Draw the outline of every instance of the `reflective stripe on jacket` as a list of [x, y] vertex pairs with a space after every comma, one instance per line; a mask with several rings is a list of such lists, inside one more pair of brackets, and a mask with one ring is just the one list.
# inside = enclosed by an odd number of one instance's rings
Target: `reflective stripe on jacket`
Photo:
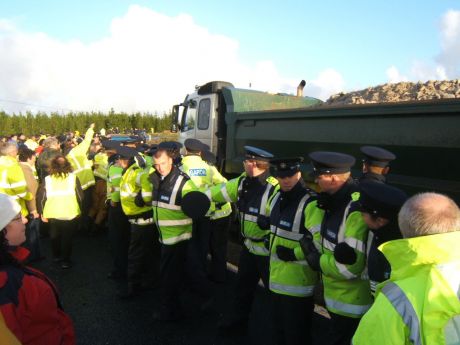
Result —
[[172, 171], [162, 179], [158, 176], [154, 176], [158, 180], [158, 185], [153, 187], [152, 205], [154, 222], [156, 223], [159, 230], [160, 238], [160, 242], [166, 245], [172, 245], [182, 241], [192, 238], [192, 219], [187, 216], [182, 210], [181, 206], [182, 198], [189, 192], [198, 190], [186, 174], [182, 173], [178, 168], [173, 167]]
[[[142, 169], [135, 163], [129, 167], [122, 176], [120, 183], [120, 199], [123, 211], [128, 216], [142, 215], [151, 210], [151, 205], [152, 187], [148, 180], [149, 171], [151, 168]], [[136, 205], [135, 200], [138, 194], [140, 192], [145, 205], [140, 207]]]
[[248, 178], [245, 172], [242, 175], [225, 183], [215, 186], [210, 189], [212, 200], [216, 202], [233, 202], [237, 205], [240, 217], [240, 226], [245, 245], [252, 254], [259, 255], [268, 256], [269, 254], [263, 243], [264, 238], [270, 233], [270, 230], [261, 230], [257, 224], [258, 215], [268, 216], [266, 206], [268, 201], [272, 195], [278, 189], [278, 182], [273, 176], [267, 176], [264, 183], [260, 183], [259, 178]]
[[312, 270], [304, 259], [286, 262], [279, 259], [276, 253], [276, 247], [279, 245], [296, 250], [296, 248], [300, 249], [299, 241], [307, 231], [304, 225], [306, 206], [311, 200], [311, 195], [308, 190], [302, 187], [290, 201], [281, 208], [280, 191], [277, 192], [271, 201], [270, 210], [271, 235], [270, 244], [270, 259], [269, 286], [270, 290], [276, 293], [281, 294], [299, 297], [303, 297], [312, 296], [314, 287], [318, 279], [318, 273]]
[[[356, 203], [350, 197], [339, 207], [333, 211], [326, 211], [317, 207], [317, 201], [310, 203], [307, 208], [307, 219], [306, 223], [307, 229], [313, 229], [315, 244], [320, 250], [322, 254], [320, 259], [321, 273], [324, 286], [324, 296], [327, 309], [332, 312], [340, 315], [357, 318], [361, 317], [371, 307], [372, 299], [369, 283], [366, 277], [362, 276], [365, 266], [366, 257], [364, 244], [367, 240], [368, 230]], [[336, 262], [334, 255], [335, 244], [345, 242], [355, 250], [357, 258], [355, 264], [349, 265]]]
[[353, 344], [412, 344], [417, 345], [460, 344], [460, 252], [457, 247], [460, 242], [460, 232], [449, 233], [396, 240], [387, 242], [379, 247], [391, 264], [391, 276], [389, 280], [378, 285], [375, 303], [362, 319], [353, 339]]
[[43, 216], [46, 218], [64, 220], [70, 220], [75, 218], [81, 213], [76, 194], [76, 174], [70, 173], [64, 177], [60, 177], [53, 175], [48, 175], [45, 179], [46, 202], [43, 209]]
[[22, 169], [18, 162], [15, 158], [8, 156], [0, 156], [0, 192], [12, 196], [18, 202], [21, 207], [21, 213], [23, 216], [27, 216], [28, 212], [26, 204], [26, 201], [32, 200], [33, 196], [28, 190], [24, 174]]

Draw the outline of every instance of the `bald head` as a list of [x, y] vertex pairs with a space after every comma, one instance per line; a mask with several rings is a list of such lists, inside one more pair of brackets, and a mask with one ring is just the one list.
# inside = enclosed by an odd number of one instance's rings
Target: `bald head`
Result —
[[453, 200], [443, 195], [435, 193], [421, 193], [409, 198], [401, 208], [398, 218], [399, 226], [404, 238], [408, 238], [456, 231], [460, 231], [460, 210]]

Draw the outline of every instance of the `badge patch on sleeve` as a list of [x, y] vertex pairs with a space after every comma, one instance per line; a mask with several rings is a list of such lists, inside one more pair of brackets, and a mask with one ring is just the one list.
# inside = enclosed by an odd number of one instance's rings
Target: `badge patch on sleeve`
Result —
[[189, 169], [189, 175], [190, 177], [197, 176], [206, 176], [206, 169]]

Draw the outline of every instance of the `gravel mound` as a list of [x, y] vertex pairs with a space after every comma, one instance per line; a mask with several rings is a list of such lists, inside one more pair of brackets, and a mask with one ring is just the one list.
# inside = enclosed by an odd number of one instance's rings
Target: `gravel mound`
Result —
[[396, 102], [454, 98], [460, 98], [460, 79], [455, 80], [439, 81], [429, 81], [422, 83], [403, 82], [391, 84], [390, 83], [368, 88], [363, 90], [355, 91], [348, 93], [341, 93], [331, 96], [323, 105], [338, 105], [361, 104], [375, 103]]

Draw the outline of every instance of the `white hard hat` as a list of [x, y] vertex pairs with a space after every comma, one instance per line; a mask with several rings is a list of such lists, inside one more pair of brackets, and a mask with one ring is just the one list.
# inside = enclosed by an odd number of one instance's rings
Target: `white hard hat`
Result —
[[17, 201], [12, 197], [6, 194], [0, 193], [0, 231], [4, 229], [6, 225], [10, 223], [12, 219], [14, 219], [21, 210], [21, 208]]

